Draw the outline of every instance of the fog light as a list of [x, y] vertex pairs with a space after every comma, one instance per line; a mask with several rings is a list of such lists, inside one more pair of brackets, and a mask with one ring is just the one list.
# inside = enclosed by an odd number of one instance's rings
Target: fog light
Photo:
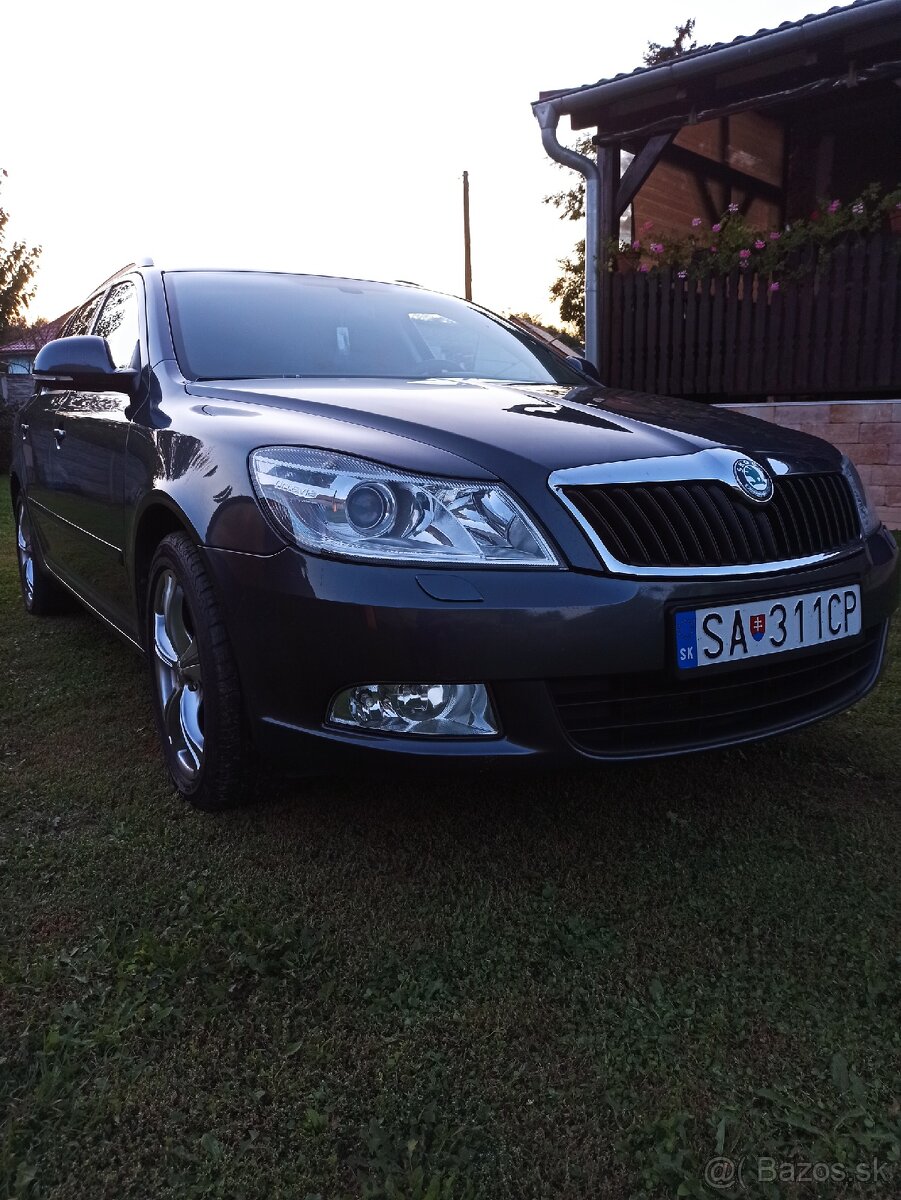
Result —
[[328, 717], [330, 723], [358, 728], [370, 732], [384, 732], [417, 735], [468, 737], [498, 734], [498, 729], [486, 687], [482, 684], [401, 683], [391, 684], [370, 683], [353, 686], [340, 692], [332, 702]]

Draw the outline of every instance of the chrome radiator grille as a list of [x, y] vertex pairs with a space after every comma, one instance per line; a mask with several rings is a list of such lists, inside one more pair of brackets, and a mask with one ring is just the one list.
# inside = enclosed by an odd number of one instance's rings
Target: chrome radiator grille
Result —
[[640, 567], [704, 567], [753, 565], [802, 558], [837, 551], [860, 537], [855, 501], [842, 474], [830, 472], [781, 476], [774, 481], [774, 497], [764, 505], [743, 500], [732, 487], [718, 481], [622, 483], [565, 487], [563, 493], [618, 562]]

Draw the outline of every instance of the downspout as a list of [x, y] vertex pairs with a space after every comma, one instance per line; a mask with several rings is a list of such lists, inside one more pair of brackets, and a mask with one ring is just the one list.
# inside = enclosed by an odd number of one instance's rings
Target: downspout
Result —
[[599, 275], [601, 252], [599, 232], [600, 194], [600, 176], [597, 164], [592, 159], [564, 146], [558, 141], [556, 131], [560, 115], [553, 100], [534, 104], [533, 111], [539, 123], [544, 149], [553, 160], [582, 174], [586, 180], [585, 293], [585, 355], [596, 367], [603, 369], [599, 359], [600, 345], [599, 314]]

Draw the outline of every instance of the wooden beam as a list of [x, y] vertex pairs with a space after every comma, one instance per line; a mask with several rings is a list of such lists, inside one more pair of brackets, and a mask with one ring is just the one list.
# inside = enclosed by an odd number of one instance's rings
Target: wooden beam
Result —
[[688, 169], [697, 179], [708, 179], [720, 182], [728, 186], [734, 183], [753, 195], [778, 203], [782, 201], [782, 191], [780, 187], [727, 164], [720, 163], [706, 156], [677, 145], [671, 145], [661, 156], [663, 161]]
[[671, 143], [675, 135], [675, 131], [651, 136], [633, 160], [622, 177], [615, 196], [614, 208], [617, 221], [631, 202], [660, 159], [662, 153]]

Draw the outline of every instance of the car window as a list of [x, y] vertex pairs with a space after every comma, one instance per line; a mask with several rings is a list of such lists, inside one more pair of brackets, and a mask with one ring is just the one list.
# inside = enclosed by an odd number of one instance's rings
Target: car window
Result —
[[102, 292], [81, 306], [69, 320], [63, 332], [65, 336], [84, 335], [89, 333], [95, 316], [99, 308], [103, 296]]
[[137, 295], [135, 286], [130, 280], [117, 285], [111, 289], [95, 327], [95, 334], [106, 338], [109, 344], [113, 360], [117, 367], [131, 367], [139, 337]]
[[511, 382], [579, 384], [585, 380], [558, 355], [533, 338], [465, 302], [406, 286], [307, 276], [253, 272], [170, 272], [164, 277], [177, 358], [185, 376], [195, 379], [288, 377], [381, 378], [488, 378]]

